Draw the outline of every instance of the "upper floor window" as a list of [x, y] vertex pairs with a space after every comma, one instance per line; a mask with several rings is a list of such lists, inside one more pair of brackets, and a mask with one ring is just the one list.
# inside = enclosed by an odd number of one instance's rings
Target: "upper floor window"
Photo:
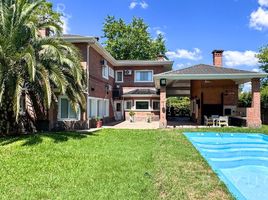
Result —
[[114, 78], [114, 74], [115, 76], [114, 71], [110, 66], [109, 69], [109, 76], [113, 78]]
[[122, 70], [120, 71], [116, 71], [115, 77], [116, 76], [115, 78], [117, 79], [114, 81], [119, 82], [123, 82], [123, 71]]
[[153, 71], [151, 70], [139, 70], [135, 71], [135, 82], [153, 82]]
[[108, 79], [109, 79], [108, 74], [109, 76], [109, 69], [108, 65], [103, 65], [102, 68], [102, 74], [103, 78]]

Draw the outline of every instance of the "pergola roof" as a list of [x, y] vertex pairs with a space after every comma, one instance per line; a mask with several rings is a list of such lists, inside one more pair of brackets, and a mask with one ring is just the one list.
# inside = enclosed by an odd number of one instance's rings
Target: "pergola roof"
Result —
[[223, 67], [218, 67], [211, 65], [201, 64], [197, 64], [199, 65], [196, 65], [186, 68], [173, 71], [170, 71], [162, 74], [259, 74], [256, 72], [249, 71], [243, 70], [235, 69]]
[[198, 64], [187, 68], [171, 71], [166, 72], [159, 74], [154, 75], [154, 76], [155, 83], [158, 89], [160, 86], [159, 80], [162, 79], [166, 79], [167, 81], [182, 80], [235, 80], [238, 84], [249, 82], [251, 79], [256, 78], [264, 78], [268, 76], [268, 74], [266, 73], [261, 73], [250, 71], [235, 69], [223, 67], [219, 67], [211, 65], [202, 64]]

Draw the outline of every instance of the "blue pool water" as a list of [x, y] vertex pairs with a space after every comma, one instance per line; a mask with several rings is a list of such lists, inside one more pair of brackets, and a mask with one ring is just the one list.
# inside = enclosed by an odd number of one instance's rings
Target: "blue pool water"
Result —
[[186, 136], [199, 151], [219, 177], [227, 186], [230, 192], [239, 200], [268, 200], [268, 136], [261, 134], [217, 133], [200, 133], [185, 133]]

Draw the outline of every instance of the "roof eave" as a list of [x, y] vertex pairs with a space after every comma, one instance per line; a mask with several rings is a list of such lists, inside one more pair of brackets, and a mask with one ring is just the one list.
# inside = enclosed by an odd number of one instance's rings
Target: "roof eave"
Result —
[[95, 37], [75, 37], [70, 36], [72, 37], [61, 37], [61, 39], [73, 43], [87, 43], [95, 49], [99, 53], [109, 62], [113, 65], [116, 66], [120, 67], [121, 66], [169, 66], [173, 66], [174, 61], [158, 61], [150, 60], [146, 61], [142, 60], [116, 60], [101, 44], [97, 41]]
[[122, 95], [122, 97], [158, 97], [161, 95], [155, 95], [157, 94], [152, 95], [146, 94], [124, 94], [126, 95]]
[[157, 80], [164, 78], [166, 79], [173, 80], [211, 80], [228, 79], [243, 79], [262, 78], [266, 78], [268, 75], [267, 73], [245, 73], [237, 74], [239, 73], [235, 73], [231, 74], [160, 74], [154, 75], [154, 79]]

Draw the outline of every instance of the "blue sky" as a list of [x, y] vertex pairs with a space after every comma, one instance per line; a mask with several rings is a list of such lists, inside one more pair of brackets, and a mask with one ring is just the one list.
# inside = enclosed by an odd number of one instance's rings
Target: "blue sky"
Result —
[[122, 18], [129, 23], [133, 16], [142, 17], [149, 26], [151, 34], [154, 38], [158, 33], [163, 33], [166, 39], [166, 43], [168, 50], [167, 54], [171, 60], [175, 60], [174, 69], [182, 68], [194, 64], [201, 63], [212, 64], [212, 57], [211, 52], [215, 49], [221, 49], [225, 50], [224, 59], [224, 65], [227, 67], [258, 71], [258, 63], [255, 55], [262, 46], [268, 43], [268, 0], [165, 0], [62, 0], [51, 0], [54, 4], [55, 9], [64, 13], [65, 31], [72, 34], [77, 34], [99, 36], [103, 36], [102, 27], [104, 19], [107, 15], [113, 15], [118, 18]]

